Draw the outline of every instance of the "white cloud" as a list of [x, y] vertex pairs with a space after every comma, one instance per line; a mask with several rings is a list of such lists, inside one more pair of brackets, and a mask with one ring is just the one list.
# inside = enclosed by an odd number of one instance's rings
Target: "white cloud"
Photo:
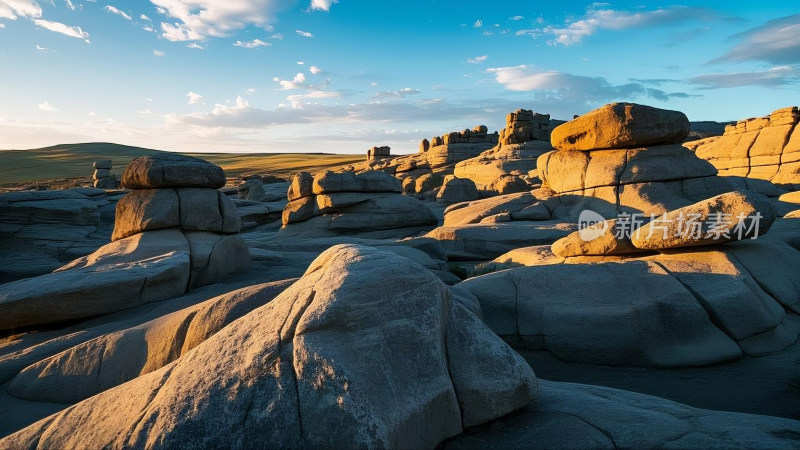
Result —
[[116, 15], [118, 15], [129, 21], [132, 20], [132, 17], [123, 11], [120, 10], [113, 6], [109, 5], [108, 5], [103, 9], [105, 10]]
[[306, 63], [303, 61], [298, 61], [297, 64], [299, 65], [303, 65]]
[[71, 0], [65, 0], [66, 7], [73, 11], [77, 10], [76, 9], [76, 6], [73, 4]]
[[796, 85], [800, 84], [800, 73], [794, 68], [790, 66], [778, 66], [766, 71], [748, 72], [732, 72], [700, 75], [689, 79], [690, 83], [700, 86], [700, 89], [709, 89], [732, 88], [746, 86], [759, 86], [772, 88], [790, 85]]
[[205, 48], [202, 46], [194, 42], [187, 44], [187, 46], [188, 48], [204, 50]]
[[310, 11], [318, 10], [325, 11], [329, 11], [332, 5], [338, 3], [338, 0], [311, 0]]
[[279, 33], [276, 33], [272, 35], [271, 34], [270, 39], [274, 39], [281, 40], [285, 37], [283, 35]]
[[305, 94], [297, 94], [286, 96], [290, 103], [290, 106], [294, 109], [303, 109], [304, 105], [308, 105], [308, 100], [316, 100], [332, 98], [338, 98], [342, 96], [341, 92], [319, 91], [316, 91]]
[[583, 39], [594, 34], [600, 29], [620, 30], [675, 23], [693, 20], [707, 21], [718, 19], [720, 15], [710, 10], [703, 8], [680, 6], [668, 7], [650, 11], [627, 12], [610, 9], [596, 9], [605, 5], [598, 4], [591, 6], [584, 18], [568, 24], [564, 27], [546, 27], [541, 31], [555, 37], [547, 43], [554, 46], [561, 45], [567, 46], [581, 43]]
[[85, 32], [78, 26], [71, 27], [58, 22], [54, 22], [38, 19], [33, 22], [38, 26], [45, 29], [71, 37], [82, 39], [89, 43], [88, 36], [89, 38], [89, 33]]
[[262, 41], [258, 39], [254, 39], [253, 41], [245, 42], [241, 41], [237, 41], [232, 45], [239, 47], [250, 49], [261, 47], [268, 47], [272, 45], [272, 44]]
[[473, 28], [479, 28], [483, 26], [483, 24], [482, 20], [478, 19], [473, 24]]
[[202, 102], [203, 98], [203, 96], [199, 94], [189, 91], [186, 95], [188, 98], [188, 104], [198, 104]]
[[38, 51], [47, 52], [48, 49], [37, 44], [35, 47]]
[[484, 62], [488, 59], [488, 55], [483, 55], [473, 58], [469, 58], [468, 57], [467, 62], [471, 64], [480, 64]]
[[420, 93], [421, 91], [417, 89], [409, 88], [404, 88], [399, 90], [385, 91], [374, 94], [370, 99], [376, 100], [399, 99], [404, 98], [410, 95], [415, 95]]
[[311, 87], [305, 84], [306, 79], [305, 74], [301, 72], [302, 73], [297, 73], [293, 80], [282, 80], [277, 77], [273, 78], [273, 81], [277, 82], [282, 86], [282, 90], [303, 89], [307, 89]]
[[37, 105], [40, 110], [48, 112], [53, 112], [58, 110], [57, 108], [51, 105], [48, 101], [44, 101], [44, 102]]
[[0, 0], [0, 19], [5, 19], [16, 20], [19, 16], [33, 18], [39, 18], [42, 14], [42, 10], [38, 3], [34, 0]]
[[142, 14], [138, 17], [142, 20], [143, 20], [147, 21], [152, 22], [152, 21], [147, 15], [143, 14]]
[[157, 12], [177, 21], [171, 23], [161, 22], [162, 37], [172, 41], [202, 40], [208, 37], [225, 37], [248, 26], [252, 25], [267, 29], [270, 22], [274, 21], [274, 12], [281, 4], [273, 0], [242, 0], [230, 1], [208, 0], [149, 0], [155, 5]]
[[249, 95], [255, 94], [255, 93], [259, 91], [255, 88], [251, 88], [247, 89], [246, 93]]
[[776, 64], [800, 64], [800, 14], [796, 14], [769, 21], [765, 24], [735, 36], [743, 41], [733, 48], [726, 54], [713, 62], [758, 60]]
[[302, 37], [311, 38], [315, 37], [312, 33], [305, 31], [300, 30], [296, 30], [296, 33]]
[[524, 17], [520, 15], [516, 15], [516, 16], [511, 17], [507, 20], [514, 21], [519, 21], [524, 19]]
[[322, 69], [317, 66], [312, 66], [314, 65], [310, 66], [309, 70], [313, 75], [319, 74], [324, 72], [323, 69]]
[[5, 24], [4, 23], [0, 23], [0, 29], [4, 29], [5, 28]]
[[153, 50], [153, 54], [157, 57], [163, 57], [165, 54], [165, 52], [158, 50]]

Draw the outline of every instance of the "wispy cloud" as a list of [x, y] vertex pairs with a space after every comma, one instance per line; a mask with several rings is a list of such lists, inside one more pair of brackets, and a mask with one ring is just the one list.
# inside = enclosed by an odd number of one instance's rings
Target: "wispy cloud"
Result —
[[165, 52], [158, 50], [153, 50], [153, 54], [157, 57], [161, 57], [165, 56]]
[[472, 28], [481, 28], [483, 25], [483, 21], [479, 19], [475, 21], [472, 26], [474, 27]]
[[314, 91], [306, 94], [296, 94], [287, 96], [287, 99], [290, 103], [291, 108], [296, 109], [303, 109], [311, 103], [315, 103], [314, 101], [322, 100], [323, 99], [338, 98], [342, 97], [342, 93], [335, 91]]
[[471, 64], [480, 64], [484, 62], [488, 59], [488, 55], [484, 55], [476, 57], [467, 59], [467, 62]]
[[545, 27], [541, 32], [554, 37], [547, 43], [555, 46], [560, 45], [567, 46], [581, 43], [586, 37], [590, 36], [603, 29], [614, 30], [620, 30], [678, 23], [689, 21], [710, 21], [724, 18], [721, 14], [706, 8], [679, 6], [670, 7], [647, 11], [629, 12], [598, 8], [594, 6], [588, 10], [585, 17], [579, 20], [569, 23], [562, 27], [554, 26]]
[[65, 3], [68, 9], [75, 11], [76, 9], [76, 5], [70, 0], [65, 0]]
[[281, 90], [307, 89], [311, 89], [313, 87], [305, 83], [306, 77], [304, 73], [301, 72], [296, 74], [292, 80], [283, 80], [277, 77], [273, 77], [273, 81], [278, 82], [281, 86]]
[[58, 110], [57, 108], [51, 105], [48, 101], [44, 101], [44, 102], [37, 105], [40, 110], [48, 112], [54, 112]]
[[296, 30], [296, 33], [302, 37], [311, 38], [315, 37], [312, 33], [305, 31], [300, 30]]
[[747, 60], [764, 61], [774, 64], [800, 64], [800, 14], [796, 14], [769, 21], [765, 24], [735, 36], [741, 42], [720, 58], [715, 59], [714, 62], [749, 61]]
[[743, 72], [707, 74], [697, 76], [690, 79], [689, 82], [700, 87], [700, 89], [709, 89], [732, 88], [746, 86], [758, 86], [772, 88], [800, 84], [800, 74], [797, 69], [789, 66], [779, 66], [766, 71]]
[[418, 95], [421, 91], [417, 89], [409, 88], [402, 88], [404, 89], [386, 91], [380, 92], [373, 95], [370, 99], [376, 100], [399, 99], [404, 98], [411, 95]]
[[190, 91], [186, 95], [188, 98], [188, 104], [192, 105], [193, 104], [198, 104], [202, 103], [203, 99], [203, 96], [194, 92]]
[[689, 94], [681, 93], [668, 93], [659, 89], [649, 88], [641, 83], [632, 82], [620, 85], [614, 85], [602, 77], [593, 77], [570, 74], [564, 72], [543, 70], [538, 68], [523, 65], [519, 66], [492, 68], [487, 69], [488, 73], [494, 74], [496, 82], [500, 84], [506, 89], [512, 91], [535, 91], [538, 96], [581, 104], [597, 103], [612, 100], [626, 100], [641, 97], [649, 97], [661, 101], [667, 101], [671, 98], [685, 98]]
[[311, 74], [318, 75], [316, 74], [325, 73], [323, 72], [325, 71], [317, 66], [313, 66], [313, 65], [309, 67], [309, 72], [310, 70]]
[[328, 12], [333, 4], [338, 3], [338, 0], [311, 0], [310, 11], [319, 10]]
[[45, 29], [71, 37], [82, 39], [86, 42], [91, 43], [88, 39], [89, 33], [85, 32], [78, 26], [68, 26], [64, 24], [40, 19], [38, 19], [33, 21], [38, 26]]
[[508, 20], [513, 21], [519, 21], [524, 19], [524, 17], [520, 15], [515, 15], [517, 16], [509, 17]]
[[119, 16], [129, 21], [132, 20], [132, 17], [123, 11], [120, 10], [113, 6], [109, 5], [108, 5], [103, 9], [111, 13]]
[[35, 47], [38, 51], [45, 52], [49, 51], [48, 50], [48, 49], [37, 44]]
[[38, 3], [34, 0], [0, 0], [0, 19], [16, 20], [19, 16], [30, 18], [38, 18], [42, 16], [42, 10]]
[[188, 44], [187, 43], [187, 48], [198, 49], [203, 50], [206, 48], [202, 46], [195, 42], [193, 42]]
[[258, 39], [254, 39], [254, 40], [246, 42], [241, 41], [237, 41], [232, 45], [235, 46], [250, 49], [261, 47], [267, 47], [272, 46], [272, 44], [262, 41]]

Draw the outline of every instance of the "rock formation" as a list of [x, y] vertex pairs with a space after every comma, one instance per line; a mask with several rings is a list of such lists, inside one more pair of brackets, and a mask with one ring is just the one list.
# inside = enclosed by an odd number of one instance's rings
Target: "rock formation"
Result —
[[724, 135], [686, 143], [685, 146], [695, 151], [697, 156], [707, 160], [719, 170], [720, 175], [732, 175], [767, 180], [779, 185], [795, 189], [800, 188], [800, 134], [797, 127], [800, 116], [797, 106], [776, 110], [767, 117], [746, 119], [726, 127]]
[[386, 146], [382, 146], [378, 147], [376, 146], [370, 148], [367, 152], [367, 162], [388, 158], [391, 156], [390, 151], [391, 151], [390, 147]]
[[113, 241], [87, 256], [73, 261], [53, 273], [0, 286], [0, 329], [58, 322], [94, 316], [177, 296], [194, 287], [218, 281], [249, 266], [249, 251], [245, 242], [238, 236], [240, 221], [234, 205], [216, 189], [225, 183], [225, 177], [220, 168], [202, 160], [175, 154], [159, 154], [134, 159], [122, 174], [123, 184], [135, 189], [117, 203]]
[[307, 171], [296, 174], [288, 191], [288, 203], [283, 213], [283, 223], [285, 231], [301, 231], [316, 230], [344, 234], [374, 231], [424, 227], [436, 224], [436, 219], [432, 212], [421, 202], [415, 198], [402, 195], [403, 188], [399, 179], [380, 171], [373, 171], [361, 173], [323, 171], [312, 177]]
[[92, 178], [94, 187], [101, 189], [114, 189], [118, 187], [118, 184], [115, 176], [111, 174], [112, 162], [111, 160], [101, 160], [93, 162], [94, 172]]
[[539, 114], [529, 110], [519, 109], [508, 114], [506, 118], [506, 127], [500, 131], [498, 142], [501, 147], [506, 145], [519, 144], [529, 141], [535, 140], [550, 141], [550, 115]]

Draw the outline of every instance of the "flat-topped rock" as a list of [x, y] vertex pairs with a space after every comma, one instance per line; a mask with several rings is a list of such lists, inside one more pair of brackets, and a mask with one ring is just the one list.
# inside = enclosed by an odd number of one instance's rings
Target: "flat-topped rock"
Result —
[[611, 103], [576, 118], [553, 129], [551, 136], [551, 145], [558, 150], [574, 150], [583, 151], [603, 149], [624, 148], [667, 144], [680, 143], [690, 132], [690, 124], [686, 115], [678, 111], [667, 110], [631, 103]]
[[202, 159], [174, 153], [165, 152], [136, 158], [130, 162], [122, 174], [122, 186], [131, 189], [144, 189], [178, 187], [217, 188], [223, 187], [226, 182], [225, 174], [221, 168]]
[[340, 172], [324, 171], [315, 176], [313, 182], [313, 194], [321, 194], [343, 192], [387, 192], [402, 193], [402, 182], [393, 176], [380, 171], [371, 171], [357, 174], [349, 171], [345, 172]]

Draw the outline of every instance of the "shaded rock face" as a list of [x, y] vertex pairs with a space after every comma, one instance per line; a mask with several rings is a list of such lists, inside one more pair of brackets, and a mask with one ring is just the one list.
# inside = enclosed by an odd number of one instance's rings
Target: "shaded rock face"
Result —
[[800, 132], [796, 129], [800, 116], [797, 107], [793, 106], [775, 111], [767, 117], [742, 120], [736, 124], [727, 126], [723, 136], [688, 142], [683, 145], [695, 151], [698, 157], [707, 160], [719, 170], [720, 175], [732, 175], [765, 180], [794, 189], [800, 188]]
[[115, 189], [117, 186], [117, 181], [115, 176], [111, 174], [112, 162], [111, 160], [101, 160], [93, 162], [94, 172], [92, 177], [93, 181], [93, 187], [101, 189]]
[[524, 360], [502, 342], [434, 276], [411, 261], [388, 252], [363, 247], [337, 245], [312, 262], [304, 277], [269, 303], [235, 321], [173, 363], [86, 400], [65, 411], [42, 420], [0, 441], [2, 447], [161, 447], [186, 446], [223, 447], [429, 448], [471, 426], [499, 417], [529, 403], [535, 395], [536, 379]]
[[612, 103], [587, 113], [557, 127], [551, 132], [551, 145], [558, 150], [574, 150], [583, 151], [604, 149], [637, 147], [680, 143], [689, 133], [690, 125], [687, 117], [681, 112], [661, 109], [632, 103]]
[[122, 175], [122, 186], [131, 189], [143, 189], [179, 187], [210, 188], [214, 189], [224, 187], [226, 180], [224, 173], [220, 167], [198, 158], [166, 152], [136, 158], [129, 163]]
[[403, 228], [428, 226], [436, 224], [436, 219], [432, 212], [418, 199], [402, 195], [403, 188], [399, 179], [380, 171], [374, 171], [357, 174], [350, 172], [338, 173], [328, 171], [319, 173], [314, 177], [304, 172], [298, 173], [293, 180], [289, 193], [290, 202], [284, 208], [282, 220], [285, 230], [321, 230], [336, 233], [353, 233], [363, 231], [388, 230]]
[[533, 140], [518, 144], [512, 144], [495, 147], [482, 153], [476, 157], [457, 163], [454, 170], [454, 175], [460, 178], [470, 178], [479, 189], [490, 190], [497, 190], [495, 185], [505, 176], [520, 176], [527, 175], [537, 168], [537, 158], [543, 154], [553, 150], [548, 141]]
[[796, 342], [800, 333], [800, 295], [794, 291], [800, 280], [793, 266], [800, 262], [800, 251], [782, 242], [761, 239], [678, 253], [657, 255], [600, 264], [562, 264], [544, 261], [546, 265], [518, 268], [470, 279], [455, 286], [473, 294], [481, 303], [484, 320], [498, 334], [524, 347], [548, 350], [562, 360], [607, 365], [670, 367], [702, 366], [738, 358], [744, 354], [757, 356], [780, 351]]
[[440, 203], [455, 203], [476, 200], [479, 198], [477, 188], [472, 180], [468, 179], [457, 178], [453, 176], [446, 176], [441, 188], [437, 194], [436, 201]]

